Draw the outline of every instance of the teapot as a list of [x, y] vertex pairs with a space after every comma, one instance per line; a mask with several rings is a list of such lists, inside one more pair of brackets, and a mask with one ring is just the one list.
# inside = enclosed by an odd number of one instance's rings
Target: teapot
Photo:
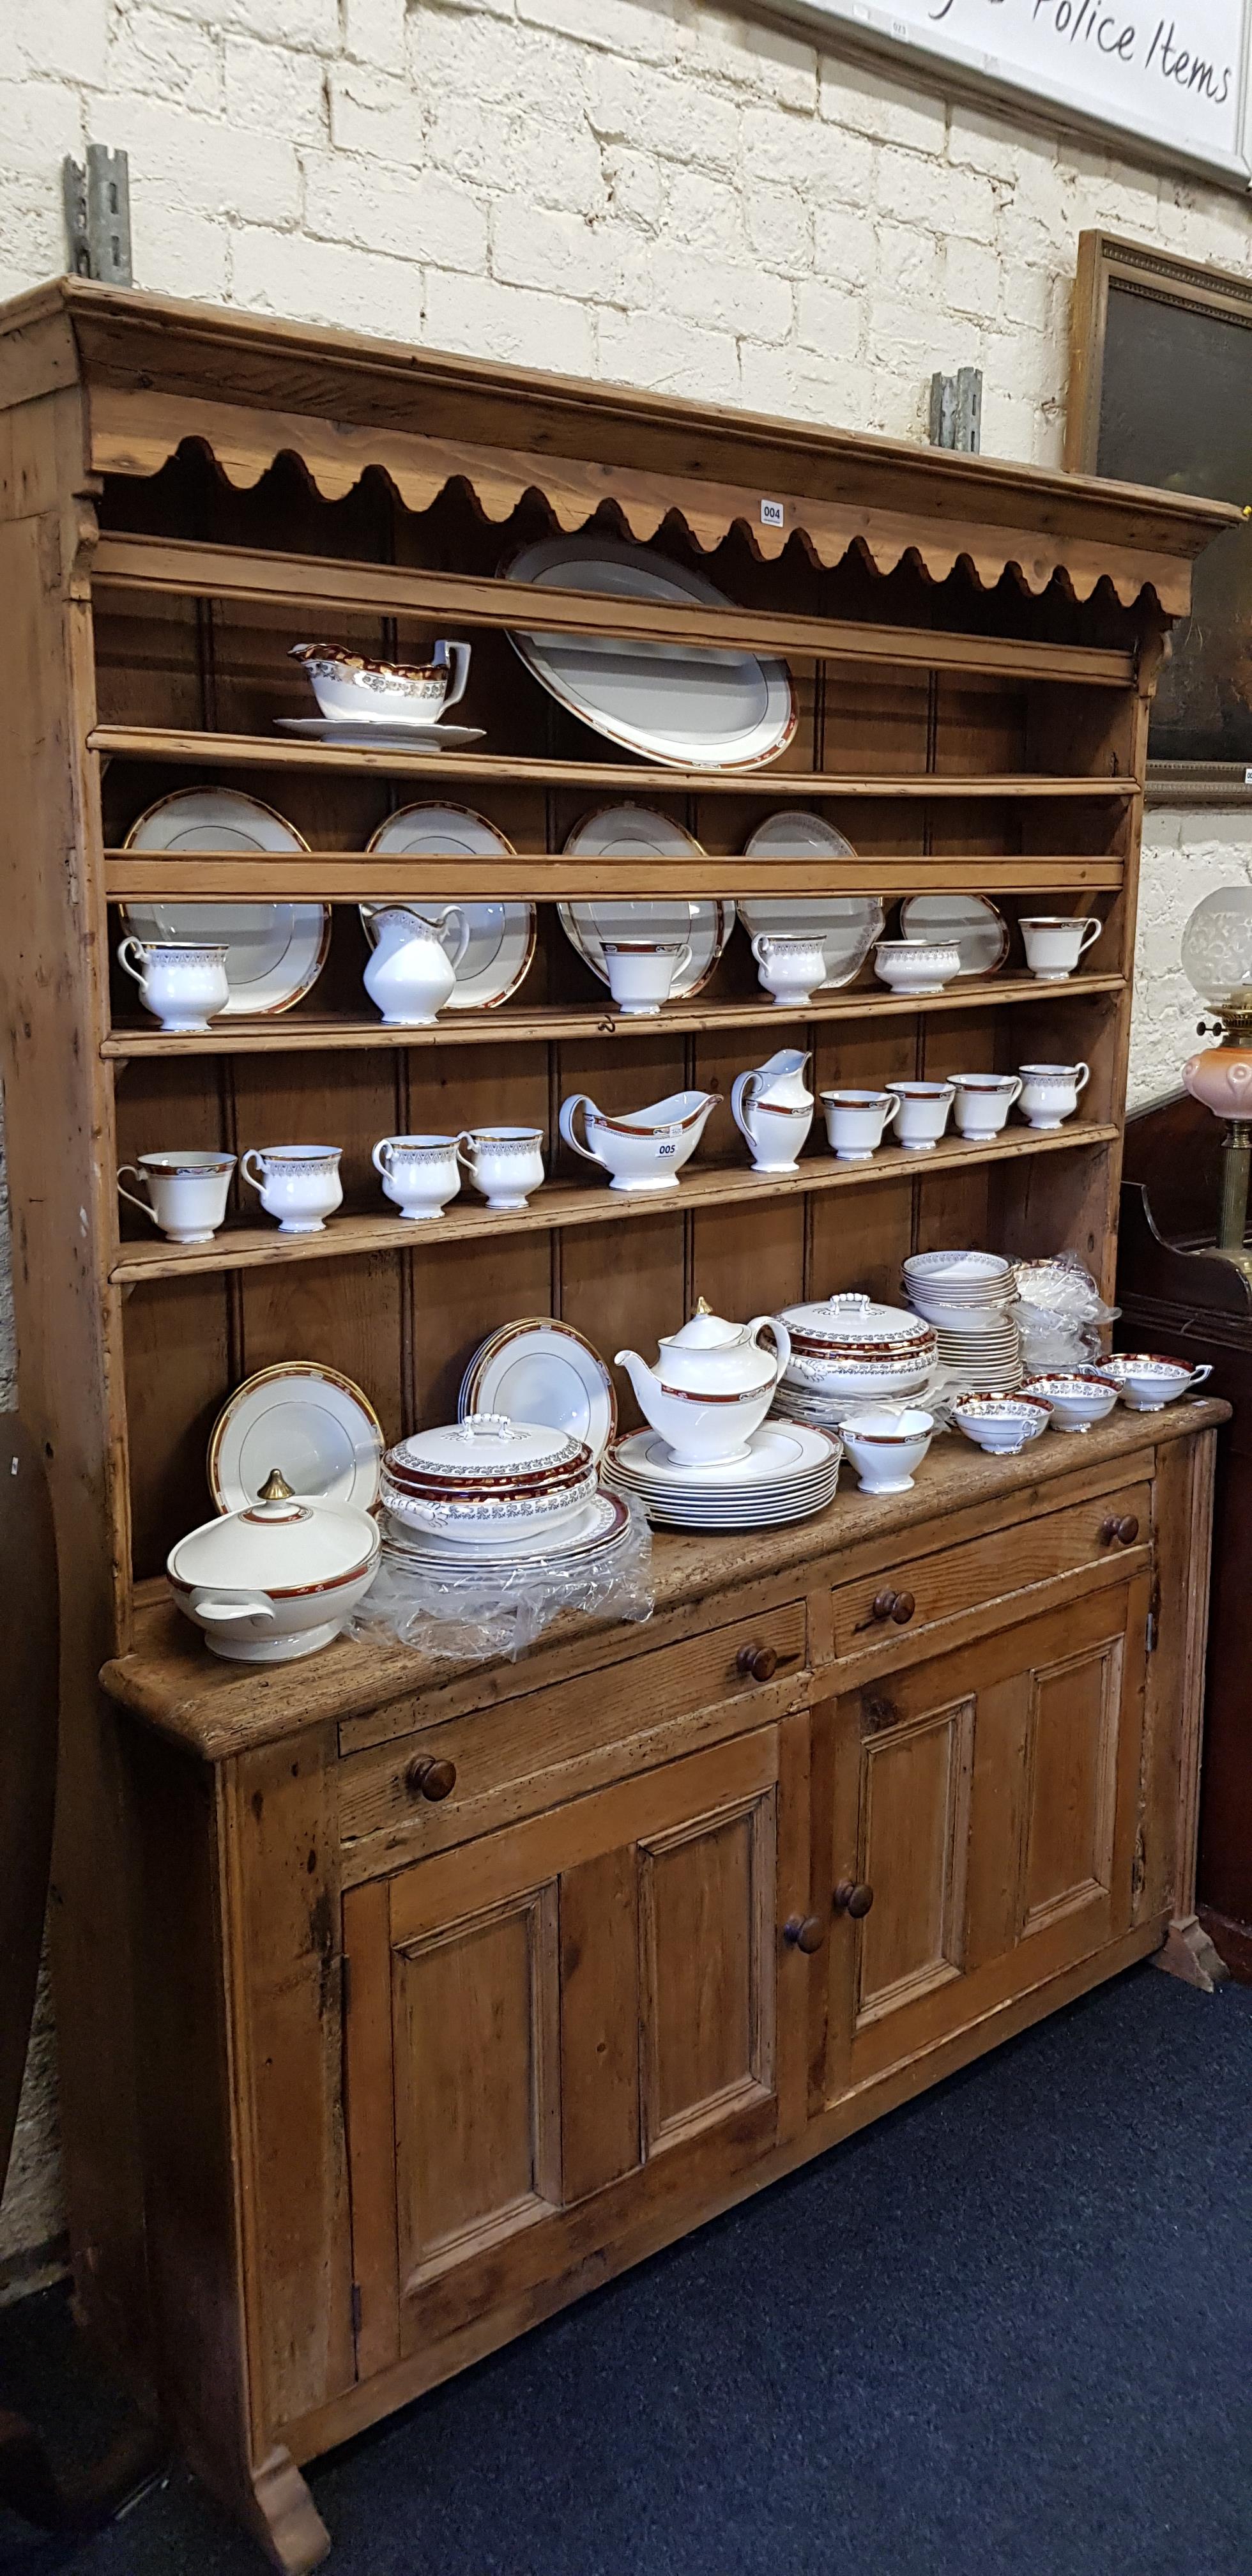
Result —
[[808, 1051], [785, 1049], [777, 1051], [762, 1067], [739, 1074], [731, 1090], [731, 1114], [752, 1149], [754, 1170], [776, 1173], [793, 1171], [812, 1124], [814, 1099], [803, 1078], [811, 1057]]
[[[425, 916], [404, 906], [388, 906], [373, 914], [370, 928], [376, 944], [364, 972], [365, 989], [382, 1014], [383, 1026], [421, 1026], [431, 1024], [455, 987], [456, 971], [465, 955], [471, 936], [470, 924], [459, 908], [451, 905]], [[450, 925], [455, 925], [456, 945], [450, 955], [441, 936]]]
[[[790, 1340], [785, 1325], [764, 1314], [741, 1326], [715, 1316], [701, 1297], [695, 1315], [676, 1333], [660, 1337], [657, 1370], [631, 1350], [618, 1351], [615, 1363], [625, 1369], [646, 1420], [668, 1444], [678, 1465], [709, 1466], [736, 1463], [749, 1456], [748, 1441], [765, 1420], [790, 1356]], [[773, 1358], [760, 1347], [760, 1335], [768, 1330], [774, 1344]]]

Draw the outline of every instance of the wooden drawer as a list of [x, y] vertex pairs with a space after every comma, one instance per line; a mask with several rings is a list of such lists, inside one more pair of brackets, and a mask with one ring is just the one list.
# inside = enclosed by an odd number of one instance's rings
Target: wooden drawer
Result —
[[[900, 1562], [833, 1591], [833, 1648], [841, 1659], [880, 1645], [900, 1644], [932, 1626], [1098, 1563], [1108, 1562], [1111, 1574], [1123, 1569], [1130, 1547], [1144, 1548], [1151, 1536], [1151, 1487], [1143, 1481], [917, 1558], [901, 1553]], [[911, 1597], [913, 1608], [902, 1618], [885, 1607], [891, 1595], [903, 1596], [901, 1610]], [[1107, 1533], [1112, 1524], [1136, 1524], [1134, 1540]]]
[[[799, 1600], [679, 1643], [634, 1653], [621, 1662], [492, 1708], [453, 1719], [340, 1761], [338, 1775], [345, 1879], [350, 1881], [422, 1853], [437, 1851], [785, 1713], [807, 1697], [806, 1605]], [[453, 1767], [452, 1787], [433, 1799], [415, 1767], [430, 1762]], [[761, 1679], [748, 1667], [749, 1656], [760, 1656]]]

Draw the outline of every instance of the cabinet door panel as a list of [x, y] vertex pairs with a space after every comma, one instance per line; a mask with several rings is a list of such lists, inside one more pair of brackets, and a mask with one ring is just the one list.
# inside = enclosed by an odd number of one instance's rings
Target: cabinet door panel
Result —
[[825, 2100], [939, 2043], [1013, 1995], [1061, 1971], [1129, 1928], [1148, 1580], [1140, 1577], [849, 1694], [834, 1709], [832, 1876], [869, 1882], [874, 1904], [861, 1919], [835, 1916], [830, 1945]]
[[[804, 2118], [803, 2092], [780, 2113], [775, 2060], [803, 2057], [807, 1963], [781, 1941], [777, 1861], [780, 1764], [796, 1784], [788, 1815], [788, 1907], [807, 1903], [805, 1839], [806, 1720], [733, 1740], [479, 1840], [465, 1852], [434, 1855], [344, 1898], [344, 1937], [350, 1965], [348, 2125], [359, 2299], [358, 2370], [436, 2340], [584, 2258], [671, 2196], [709, 2191]], [[779, 2050], [777, 1988], [785, 1956], [789, 2050]]]

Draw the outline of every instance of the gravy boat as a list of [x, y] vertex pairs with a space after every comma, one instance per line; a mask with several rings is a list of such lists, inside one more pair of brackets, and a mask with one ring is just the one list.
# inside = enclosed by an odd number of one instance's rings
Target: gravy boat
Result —
[[[679, 1172], [696, 1148], [710, 1112], [719, 1104], [718, 1095], [691, 1090], [678, 1093], [636, 1111], [610, 1117], [585, 1094], [572, 1094], [560, 1105], [559, 1122], [561, 1135], [577, 1154], [607, 1171], [612, 1188], [632, 1194], [676, 1188]], [[574, 1125], [580, 1108], [584, 1114], [586, 1142], [581, 1142]]]

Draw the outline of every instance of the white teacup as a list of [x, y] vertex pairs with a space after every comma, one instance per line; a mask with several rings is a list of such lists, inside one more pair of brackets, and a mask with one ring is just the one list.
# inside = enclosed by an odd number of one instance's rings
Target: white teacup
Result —
[[1037, 980], [1048, 981], [1066, 980], [1075, 970], [1083, 954], [1099, 937], [1103, 924], [1097, 917], [1034, 916], [1021, 918], [1020, 925], [1028, 966]]
[[461, 1181], [456, 1139], [450, 1135], [423, 1134], [385, 1138], [374, 1145], [371, 1159], [381, 1177], [383, 1190], [407, 1220], [428, 1220], [440, 1217], [446, 1204], [459, 1193]]
[[811, 937], [781, 934], [756, 934], [751, 941], [752, 954], [757, 963], [759, 980], [780, 1007], [806, 1002], [825, 980], [827, 969], [824, 949], [820, 940]]
[[536, 1127], [501, 1125], [461, 1133], [455, 1140], [456, 1156], [491, 1209], [513, 1213], [526, 1207], [529, 1195], [544, 1182], [543, 1131]]
[[1020, 1075], [974, 1074], [954, 1074], [951, 1079], [956, 1093], [955, 1122], [960, 1133], [969, 1141], [989, 1141], [1004, 1130], [1010, 1109], [1021, 1094], [1023, 1086]]
[[821, 1097], [825, 1112], [829, 1142], [837, 1159], [856, 1162], [869, 1160], [881, 1144], [885, 1130], [899, 1115], [900, 1099], [893, 1091], [823, 1090]]
[[119, 964], [139, 985], [142, 1003], [171, 1033], [194, 1033], [207, 1029], [210, 1018], [223, 1009], [230, 996], [225, 966], [226, 948], [224, 944], [179, 942], [146, 942], [129, 933], [119, 944], [116, 953]]
[[896, 1413], [885, 1408], [877, 1412], [864, 1411], [858, 1419], [842, 1423], [839, 1430], [846, 1450], [856, 1469], [861, 1490], [871, 1494], [888, 1494], [911, 1490], [917, 1466], [925, 1459], [934, 1430], [934, 1416], [921, 1408], [908, 1408]]
[[674, 983], [691, 961], [691, 944], [656, 940], [603, 940], [602, 945], [610, 989], [615, 1006], [626, 1016], [655, 1016], [669, 997]]
[[1192, 1368], [1166, 1355], [1140, 1353], [1136, 1354], [1116, 1354], [1101, 1363], [1101, 1374], [1116, 1385], [1123, 1403], [1131, 1410], [1158, 1410], [1184, 1394], [1193, 1392], [1212, 1375], [1211, 1363]]
[[258, 1191], [263, 1209], [278, 1220], [280, 1231], [299, 1233], [323, 1230], [325, 1219], [341, 1205], [343, 1194], [339, 1168], [341, 1149], [322, 1145], [289, 1145], [247, 1150], [240, 1159], [241, 1178]]
[[955, 1096], [954, 1086], [950, 1083], [927, 1081], [890, 1082], [886, 1088], [897, 1097], [899, 1104], [896, 1132], [897, 1142], [906, 1150], [916, 1152], [932, 1150], [944, 1133]]
[[[224, 1221], [227, 1197], [236, 1158], [231, 1154], [204, 1150], [170, 1151], [139, 1155], [136, 1165], [121, 1165], [118, 1176], [119, 1195], [141, 1210], [171, 1241], [191, 1243], [209, 1241]], [[146, 1197], [122, 1186], [124, 1176], [132, 1176]]]
[[1090, 1078], [1089, 1065], [1081, 1062], [1073, 1066], [1057, 1064], [1028, 1064], [1020, 1067], [1021, 1081], [1020, 1106], [1031, 1128], [1038, 1131], [1056, 1130], [1076, 1109], [1078, 1100]]
[[904, 940], [878, 940], [874, 953], [876, 975], [893, 989], [907, 996], [933, 995], [940, 992], [960, 971], [960, 953], [955, 944], [948, 942], [916, 942]]

